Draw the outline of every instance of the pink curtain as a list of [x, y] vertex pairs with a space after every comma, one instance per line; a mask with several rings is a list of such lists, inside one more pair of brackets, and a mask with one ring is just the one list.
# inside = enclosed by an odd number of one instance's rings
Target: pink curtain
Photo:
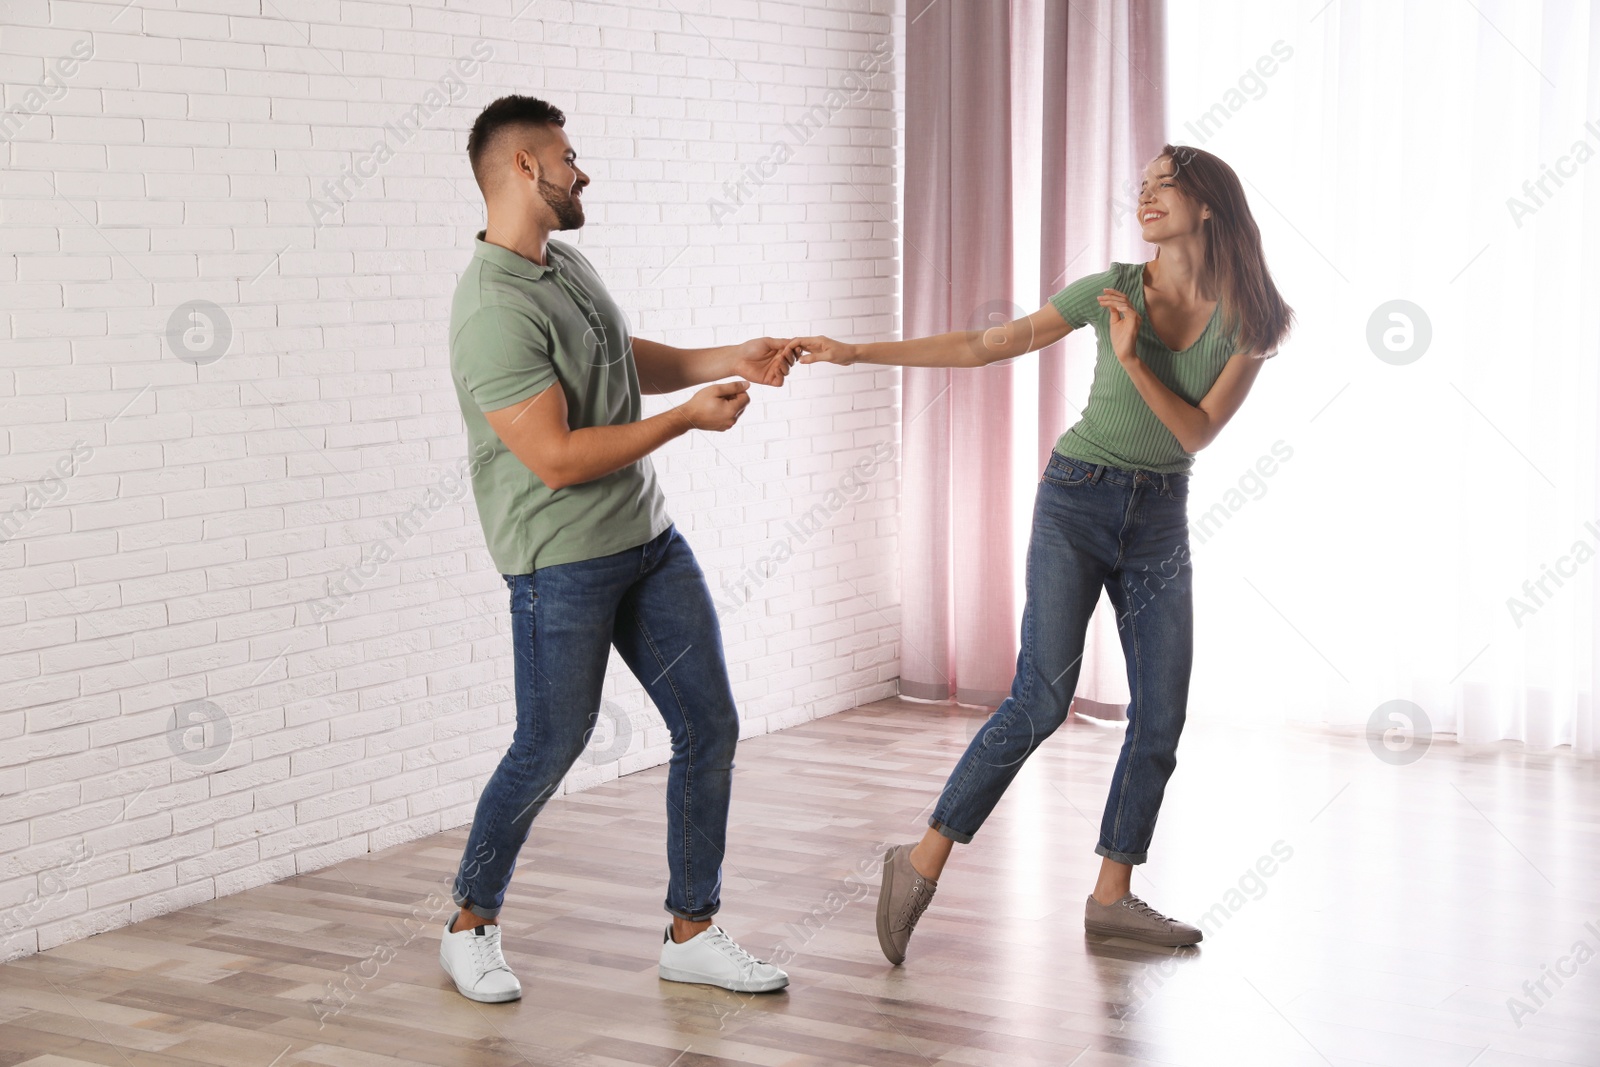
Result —
[[[1071, 279], [1104, 269], [1110, 261], [1148, 258], [1126, 206], [1146, 162], [1164, 141], [1164, 15], [1161, 0], [1013, 0], [1009, 3], [936, 3], [908, 24], [904, 316], [906, 337], [990, 326], [1034, 309]], [[1015, 577], [1029, 531], [1015, 528], [1012, 490], [1016, 463], [1028, 464], [1035, 479], [1057, 437], [1076, 417], [1092, 371], [1092, 356], [1069, 364], [1062, 344], [1020, 362], [974, 370], [906, 369], [903, 381], [903, 645], [900, 688], [906, 696], [994, 706], [1008, 694], [1018, 647]], [[1078, 696], [1098, 714], [1119, 713], [1128, 696], [1114, 618], [1104, 598], [1090, 631]], [[1037, 455], [1014, 456], [1011, 429], [1017, 396], [1037, 396], [1039, 427]], [[1037, 253], [1038, 285], [1017, 289], [1014, 267], [1018, 251]]]
[[[904, 614], [901, 689], [907, 695], [928, 699], [956, 698], [969, 703], [994, 703], [1009, 687], [1015, 650], [1012, 539], [1009, 535], [1011, 367], [976, 370], [906, 369], [903, 380], [903, 566]], [[910, 23], [907, 41], [907, 127], [904, 315], [907, 337], [971, 328], [987, 307], [1010, 308], [1013, 298], [1010, 68], [1011, 30], [1008, 3], [935, 3]], [[1007, 532], [994, 537], [996, 520]]]

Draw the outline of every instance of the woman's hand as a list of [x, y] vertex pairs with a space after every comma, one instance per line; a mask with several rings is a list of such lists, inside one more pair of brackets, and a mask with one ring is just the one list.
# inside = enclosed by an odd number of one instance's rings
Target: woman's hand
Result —
[[1141, 319], [1132, 306], [1126, 294], [1116, 289], [1105, 288], [1097, 298], [1097, 302], [1109, 312], [1109, 332], [1114, 352], [1121, 363], [1125, 364], [1137, 360], [1136, 345]]
[[794, 338], [789, 344], [801, 353], [798, 361], [805, 364], [816, 363], [829, 363], [841, 366], [847, 366], [855, 362], [858, 355], [856, 346], [824, 336]]

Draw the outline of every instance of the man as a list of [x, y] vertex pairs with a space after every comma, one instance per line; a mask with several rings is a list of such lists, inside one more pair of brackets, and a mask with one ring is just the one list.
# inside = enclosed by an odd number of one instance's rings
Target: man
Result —
[[[472, 486], [491, 557], [510, 589], [517, 721], [513, 741], [480, 797], [452, 897], [458, 906], [442, 935], [441, 962], [463, 996], [486, 1003], [518, 999], [521, 986], [502, 955], [498, 919], [517, 856], [533, 821], [585, 746], [596, 722], [610, 647], [614, 645], [659, 709], [673, 738], [667, 790], [668, 926], [660, 952], [660, 978], [754, 993], [786, 986], [785, 972], [748, 954], [715, 924], [738, 723], [710, 592], [689, 547], [667, 516], [648, 454], [689, 430], [726, 431], [748, 405], [748, 382], [780, 386], [795, 356], [765, 337], [738, 346], [685, 350], [630, 336], [625, 321], [586, 257], [549, 234], [583, 226], [582, 192], [589, 182], [565, 133], [563, 112], [539, 99], [512, 95], [488, 105], [472, 126], [467, 153], [487, 206], [487, 224], [454, 294], [450, 330], [451, 367], [475, 463]], [[640, 392], [666, 393], [736, 375], [746, 380], [710, 385], [668, 412], [641, 419]]]

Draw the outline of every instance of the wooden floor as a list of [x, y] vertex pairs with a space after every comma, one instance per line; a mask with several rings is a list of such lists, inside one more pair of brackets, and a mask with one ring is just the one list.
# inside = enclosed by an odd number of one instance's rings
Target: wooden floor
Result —
[[1085, 937], [1080, 916], [1098, 861], [1092, 848], [1121, 728], [1073, 720], [1033, 758], [974, 843], [958, 849], [901, 968], [886, 964], [874, 938], [875, 846], [917, 836], [946, 774], [979, 721], [978, 713], [890, 701], [741, 743], [720, 923], [757, 955], [791, 951], [789, 990], [755, 997], [658, 981], [655, 964], [664, 921], [664, 767], [553, 802], [535, 826], [503, 913], [507, 955], [524, 983], [520, 1003], [482, 1006], [460, 998], [439, 969], [436, 944], [464, 828], [78, 942], [0, 967], [0, 1067], [80, 1064], [376, 1067], [383, 1064], [708, 1067], [715, 1064], [1028, 1065], [1239, 1064], [1503, 1067], [1541, 1063], [1600, 1064], [1600, 768], [1566, 754], [1529, 754], [1510, 744], [1471, 749], [1440, 742], [1407, 767], [1380, 761], [1362, 738], [1283, 729], [1229, 730], [1190, 720], [1149, 863], [1138, 870], [1134, 889], [1164, 911], [1209, 925], [1203, 945], [1176, 953]]

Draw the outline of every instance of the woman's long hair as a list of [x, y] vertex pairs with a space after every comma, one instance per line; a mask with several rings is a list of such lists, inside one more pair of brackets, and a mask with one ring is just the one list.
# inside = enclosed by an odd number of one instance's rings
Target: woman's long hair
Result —
[[1276, 351], [1289, 332], [1295, 315], [1277, 291], [1265, 262], [1259, 229], [1249, 209], [1241, 182], [1231, 167], [1214, 154], [1189, 146], [1163, 145], [1161, 156], [1171, 160], [1177, 188], [1192, 201], [1210, 208], [1210, 218], [1203, 223], [1207, 235], [1204, 267], [1206, 282], [1221, 304], [1223, 330], [1236, 333], [1236, 351], [1264, 355]]

